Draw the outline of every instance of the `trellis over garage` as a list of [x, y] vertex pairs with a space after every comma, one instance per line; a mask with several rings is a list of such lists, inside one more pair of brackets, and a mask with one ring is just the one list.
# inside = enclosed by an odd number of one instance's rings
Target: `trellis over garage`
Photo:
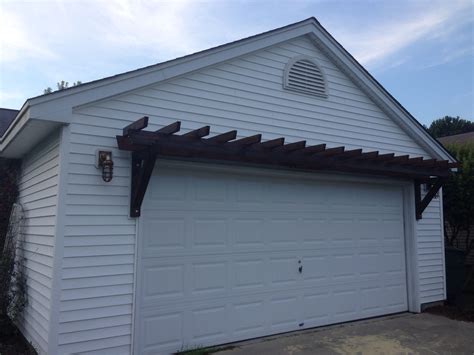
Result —
[[189, 347], [217, 344], [402, 311], [418, 312], [423, 304], [445, 299], [442, 197], [435, 194], [455, 166], [455, 160], [312, 18], [301, 22], [189, 56], [28, 100], [0, 140], [0, 155], [22, 159], [19, 200], [26, 213], [24, 240], [29, 303], [19, 327], [43, 354], [148, 354], [165, 353]]
[[[284, 145], [285, 138], [277, 138], [261, 143], [262, 134], [258, 134], [236, 140], [237, 130], [228, 131], [210, 138], [202, 138], [209, 135], [211, 126], [205, 126], [186, 133], [180, 136], [173, 135], [179, 131], [182, 122], [178, 121], [152, 132], [143, 131], [148, 125], [148, 116], [146, 116], [124, 127], [122, 134], [117, 139], [119, 149], [133, 152], [132, 159], [130, 217], [140, 217], [140, 209], [152, 172], [157, 156], [177, 158], [203, 159], [219, 161], [225, 161], [283, 167], [304, 170], [345, 172], [414, 179], [415, 203], [416, 219], [421, 219], [423, 212], [451, 173], [451, 168], [456, 168], [458, 163], [451, 163], [447, 160], [439, 161], [435, 159], [424, 160], [423, 157], [411, 158], [407, 155], [397, 156], [393, 153], [381, 154], [377, 151], [363, 153], [361, 148], [347, 151], [343, 146], [327, 149], [325, 143], [306, 147], [306, 141], [299, 141]], [[420, 186], [424, 182], [430, 188], [422, 199]]]

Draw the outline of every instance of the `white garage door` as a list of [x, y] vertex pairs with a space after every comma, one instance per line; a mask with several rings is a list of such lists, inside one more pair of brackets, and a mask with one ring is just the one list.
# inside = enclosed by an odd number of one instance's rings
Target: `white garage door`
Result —
[[142, 209], [140, 228], [135, 341], [137, 354], [154, 354], [211, 345], [407, 310], [402, 198], [401, 187], [386, 185], [323, 181], [295, 176], [279, 176], [242, 168], [241, 173], [208, 166], [184, 165], [159, 163], [151, 180]]

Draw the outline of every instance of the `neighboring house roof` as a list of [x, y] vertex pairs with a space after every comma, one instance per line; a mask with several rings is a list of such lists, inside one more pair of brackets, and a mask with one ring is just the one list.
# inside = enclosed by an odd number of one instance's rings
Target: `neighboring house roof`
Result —
[[0, 108], [0, 138], [6, 132], [10, 124], [14, 119], [19, 112], [19, 110], [3, 108]]
[[464, 133], [460, 134], [442, 137], [438, 138], [438, 141], [444, 145], [449, 144], [471, 143], [474, 143], [474, 131], [472, 132]]
[[[411, 137], [434, 158], [456, 162], [440, 143], [430, 136], [421, 124], [370, 75], [321, 25], [313, 16], [312, 17], [302, 21], [240, 40], [172, 60], [87, 83], [49, 94], [28, 99], [17, 116], [11, 130], [5, 135], [0, 137], [0, 153], [5, 154], [8, 147], [9, 156], [19, 156], [28, 150], [27, 142], [31, 146], [44, 137], [47, 130], [39, 131], [36, 123], [33, 128], [28, 127], [28, 121], [34, 120], [47, 122], [49, 131], [61, 124], [70, 123], [73, 109], [87, 104], [119, 95], [192, 72], [302, 36], [306, 36], [343, 71], [392, 119]], [[17, 136], [20, 131], [24, 136], [20, 143], [14, 142], [19, 140]]]

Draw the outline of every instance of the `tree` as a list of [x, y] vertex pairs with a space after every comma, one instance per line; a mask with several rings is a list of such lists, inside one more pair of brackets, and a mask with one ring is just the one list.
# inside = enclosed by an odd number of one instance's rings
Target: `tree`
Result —
[[[55, 91], [60, 91], [69, 88], [69, 82], [62, 80], [63, 81], [57, 82], [57, 90]], [[47, 87], [47, 88], [43, 90], [44, 95], [45, 94], [49, 94], [53, 92], [53, 90], [51, 87]], [[75, 83], [74, 81], [72, 85], [73, 87], [81, 84], [83, 83], [80, 81], [76, 81]]]
[[[463, 248], [467, 254], [474, 249], [474, 240], [471, 240], [472, 228], [474, 224], [474, 143], [470, 142], [468, 143], [447, 145], [446, 148], [460, 163], [459, 171], [451, 176], [443, 188], [444, 213], [445, 225], [445, 236], [447, 245]], [[461, 232], [465, 232], [466, 238], [462, 246], [458, 244], [457, 239]]]
[[455, 117], [450, 116], [446, 116], [436, 120], [435, 119], [427, 129], [433, 137], [438, 138], [446, 136], [464, 133], [474, 131], [474, 122], [464, 119], [460, 118], [459, 116]]

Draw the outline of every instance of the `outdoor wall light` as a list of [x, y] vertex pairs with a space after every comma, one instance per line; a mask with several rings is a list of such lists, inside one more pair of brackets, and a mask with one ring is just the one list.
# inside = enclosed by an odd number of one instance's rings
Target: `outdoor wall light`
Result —
[[112, 152], [110, 151], [106, 151], [98, 150], [97, 152], [96, 167], [98, 168], [102, 168], [102, 178], [105, 182], [109, 182], [112, 180], [113, 174], [113, 167]]

